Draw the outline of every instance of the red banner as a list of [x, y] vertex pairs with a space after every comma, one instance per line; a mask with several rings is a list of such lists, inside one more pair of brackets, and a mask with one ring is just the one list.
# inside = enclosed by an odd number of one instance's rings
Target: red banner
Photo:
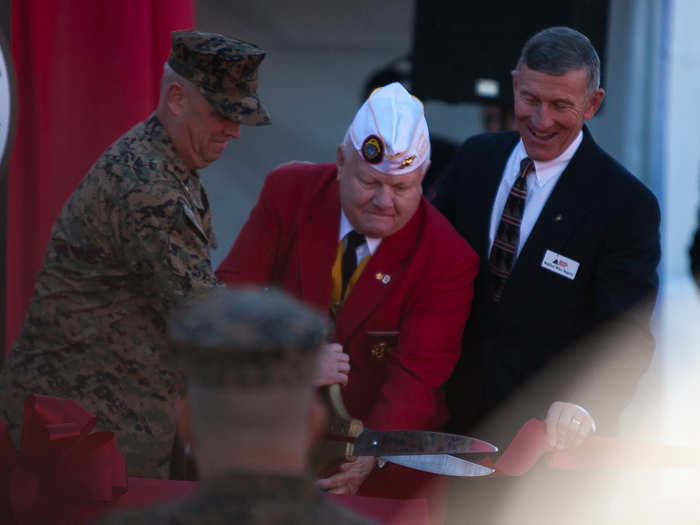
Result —
[[170, 31], [194, 27], [194, 0], [127, 0], [116, 2], [96, 2], [92, 0], [11, 0], [11, 48], [17, 76], [18, 116], [15, 140], [11, 158], [8, 197], [6, 349], [17, 335], [33, 290], [36, 274], [41, 265], [52, 225], [66, 199], [100, 154], [125, 131], [148, 115], [155, 107], [158, 96], [160, 75], [170, 47]]

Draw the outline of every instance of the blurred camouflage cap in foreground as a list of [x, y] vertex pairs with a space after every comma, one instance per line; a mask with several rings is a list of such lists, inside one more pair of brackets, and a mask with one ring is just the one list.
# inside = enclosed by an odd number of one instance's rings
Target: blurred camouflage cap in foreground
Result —
[[216, 33], [189, 30], [172, 32], [172, 47], [168, 63], [175, 72], [194, 83], [203, 95], [217, 111], [230, 120], [248, 125], [263, 125], [271, 123], [269, 114], [257, 95], [258, 79], [258, 68], [266, 53], [256, 45]]
[[237, 289], [217, 287], [189, 305], [175, 311], [171, 318], [169, 332], [189, 381], [205, 386], [218, 387], [229, 385], [244, 386], [286, 386], [308, 384], [311, 388], [311, 378], [315, 369], [318, 350], [326, 339], [328, 326], [325, 319], [285, 293], [278, 290], [265, 290], [250, 288]]

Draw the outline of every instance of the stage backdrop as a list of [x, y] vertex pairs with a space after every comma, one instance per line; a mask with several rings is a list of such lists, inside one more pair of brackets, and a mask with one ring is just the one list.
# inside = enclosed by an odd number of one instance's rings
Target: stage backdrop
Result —
[[172, 30], [192, 28], [194, 23], [194, 0], [11, 0], [11, 47], [16, 70], [19, 111], [13, 152], [11, 157], [8, 197], [6, 350], [19, 331], [26, 307], [33, 291], [35, 276], [42, 263], [51, 227], [65, 200], [99, 155], [120, 135], [149, 114], [156, 107], [160, 75], [170, 47], [170, 34]]

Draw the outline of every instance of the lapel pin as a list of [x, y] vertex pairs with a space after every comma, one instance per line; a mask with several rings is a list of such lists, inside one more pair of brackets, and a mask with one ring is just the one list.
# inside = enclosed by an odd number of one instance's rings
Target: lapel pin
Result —
[[375, 274], [375, 278], [380, 281], [384, 284], [388, 284], [389, 283], [391, 279], [390, 275], [381, 273], [382, 272], [379, 272]]
[[563, 215], [561, 214], [557, 214], [554, 219], [556, 223], [557, 222], [561, 222], [563, 219]]

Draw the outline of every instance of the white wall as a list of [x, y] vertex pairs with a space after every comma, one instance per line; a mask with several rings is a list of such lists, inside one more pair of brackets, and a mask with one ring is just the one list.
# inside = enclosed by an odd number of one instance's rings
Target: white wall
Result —
[[700, 172], [700, 40], [697, 23], [700, 18], [700, 3], [695, 0], [674, 0], [671, 19], [668, 46], [668, 89], [665, 120], [664, 206], [664, 252], [663, 271], [667, 281], [663, 290], [661, 343], [664, 377], [667, 425], [671, 439], [696, 444], [700, 419], [695, 415], [697, 411], [696, 401], [700, 395], [700, 327], [700, 301], [697, 288], [689, 276], [687, 249], [697, 224], [697, 215]]
[[700, 19], [700, 3], [695, 0], [674, 0], [673, 5], [669, 46], [668, 88], [665, 143], [664, 214], [664, 228], [665, 236], [664, 249], [665, 257], [663, 269], [666, 279], [680, 279], [687, 275], [688, 260], [687, 250], [692, 233], [697, 225], [697, 216], [700, 170], [700, 38], [698, 23]]

